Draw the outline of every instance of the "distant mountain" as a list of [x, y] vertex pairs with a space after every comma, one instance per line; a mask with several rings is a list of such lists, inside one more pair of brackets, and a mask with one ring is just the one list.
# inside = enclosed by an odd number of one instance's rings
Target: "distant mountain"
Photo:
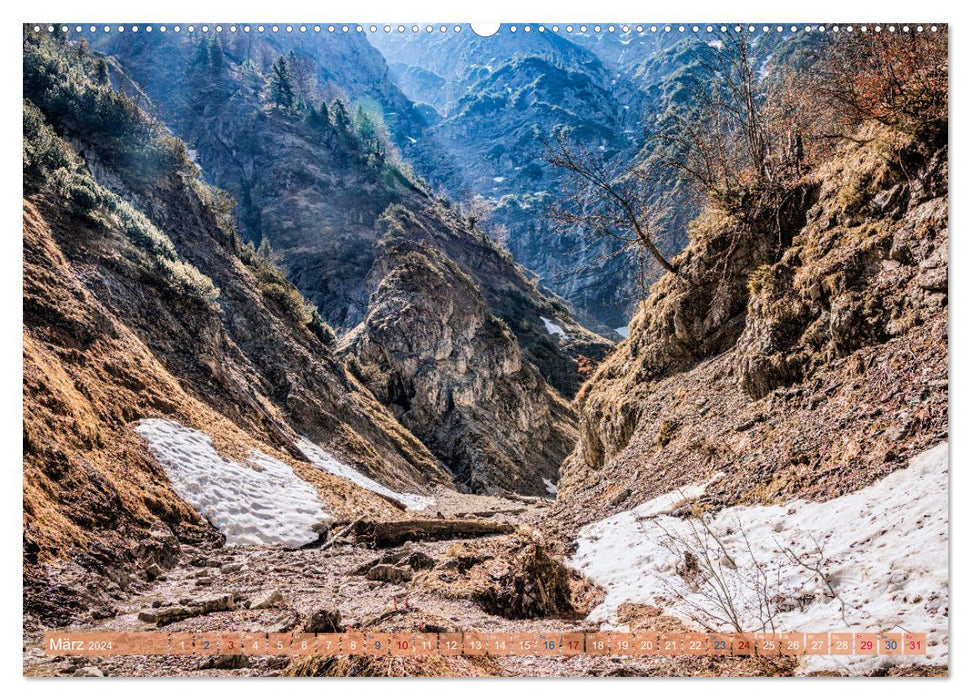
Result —
[[[454, 155], [454, 164], [445, 172], [438, 172], [434, 163], [417, 158], [413, 164], [419, 173], [457, 198], [479, 195], [495, 205], [494, 224], [515, 259], [537, 275], [541, 283], [564, 297], [588, 326], [602, 330], [626, 326], [633, 308], [655, 273], [641, 267], [640, 250], [626, 250], [614, 239], [593, 239], [582, 231], [562, 231], [549, 220], [548, 211], [562, 194], [559, 176], [543, 161], [544, 145], [555, 130], [566, 130], [572, 141], [602, 155], [621, 174], [650, 155], [641, 153], [646, 133], [677, 96], [671, 86], [697, 60], [690, 50], [676, 49], [688, 41], [683, 35], [621, 32], [556, 33], [532, 24], [529, 32], [504, 29], [488, 39], [469, 34], [425, 37], [406, 34], [378, 34], [368, 38], [387, 56], [395, 81], [410, 98], [434, 108], [439, 118], [428, 126], [427, 136]], [[675, 178], [658, 184], [656, 196], [664, 212], [660, 242], [663, 252], [674, 255], [685, 243], [683, 232], [696, 210], [683, 184]], [[650, 62], [662, 53], [668, 59]]]
[[[561, 181], [543, 160], [544, 144], [555, 130], [566, 130], [572, 141], [600, 154], [618, 175], [665, 160], [651, 137], [673, 109], [690, 107], [696, 90], [711, 82], [704, 66], [720, 48], [719, 39], [688, 31], [636, 31], [636, 27], [578, 31], [519, 24], [515, 33], [506, 24], [496, 35], [379, 33], [367, 37], [388, 59], [393, 79], [408, 97], [424, 106], [427, 127], [422, 138], [452, 155], [446, 167], [415, 150], [409, 153], [417, 173], [458, 200], [481, 196], [494, 205], [493, 227], [514, 258], [537, 276], [540, 283], [567, 299], [585, 325], [603, 332], [626, 325], [637, 303], [660, 272], [639, 249], [626, 250], [617, 240], [593, 238], [583, 231], [564, 231], [549, 221], [548, 210], [563, 195]], [[654, 168], [648, 203], [661, 252], [671, 257], [687, 245], [687, 225], [698, 213], [697, 186], [675, 171]], [[810, 38], [772, 35], [755, 37], [751, 49], [765, 66], [770, 59], [787, 60]]]

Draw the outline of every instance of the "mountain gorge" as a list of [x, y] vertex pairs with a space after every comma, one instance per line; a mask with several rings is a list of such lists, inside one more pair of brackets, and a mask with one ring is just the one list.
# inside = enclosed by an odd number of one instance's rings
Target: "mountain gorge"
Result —
[[[657, 138], [678, 111], [688, 113], [713, 80], [721, 45], [692, 33], [616, 27], [566, 32], [566, 28], [523, 24], [515, 33], [505, 24], [496, 35], [484, 39], [473, 34], [432, 36], [380, 32], [369, 37], [388, 59], [392, 77], [412, 101], [435, 111], [424, 138], [456, 156], [445, 170], [424, 158], [422, 151], [409, 154], [417, 172], [456, 199], [480, 198], [491, 205], [494, 233], [517, 261], [570, 304], [584, 324], [602, 333], [625, 328], [647, 289], [663, 272], [639, 247], [552, 220], [549, 213], [569, 194], [561, 176], [545, 160], [546, 145], [555, 131], [599, 157], [615, 178], [641, 172], [651, 181], [645, 197], [661, 252], [671, 257], [687, 246], [686, 227], [700, 210], [701, 192], [690, 176], [669, 164], [683, 157], [677, 147]], [[752, 40], [753, 57], [762, 65], [789, 62], [812, 37], [787, 38], [785, 51], [777, 52], [779, 37], [769, 34]]]
[[[495, 36], [412, 36], [408, 34], [377, 34], [370, 39], [387, 56], [393, 76], [407, 96], [436, 110], [439, 118], [428, 128], [429, 137], [456, 155], [454, 168], [442, 172], [420, 158], [413, 161], [418, 172], [457, 198], [479, 197], [491, 204], [494, 233], [514, 256], [545, 285], [567, 299], [585, 324], [606, 333], [626, 325], [638, 298], [657, 274], [649, 267], [644, 270], [639, 252], [613, 239], [558, 225], [548, 213], [565, 195], [562, 179], [544, 160], [549, 135], [559, 130], [621, 172], [631, 168], [655, 119], [667, 108], [669, 99], [665, 86], [694, 59], [684, 51], [661, 71], [637, 73], [636, 66], [657, 51], [676, 44], [683, 38], [630, 32], [567, 34], [531, 24], [514, 34], [505, 27]], [[677, 194], [678, 183], [664, 181], [656, 196], [675, 199], [667, 209], [661, 245], [667, 255], [682, 248], [681, 228], [692, 216], [688, 198]]]
[[[280, 633], [652, 630], [679, 632], [926, 629], [935, 647], [925, 658], [872, 656], [843, 664], [799, 657], [558, 655], [407, 658], [125, 657], [97, 661], [107, 675], [742, 675], [936, 673], [947, 672], [948, 180], [946, 37], [848, 37], [845, 44], [801, 36], [736, 37], [715, 33], [556, 30], [519, 26], [487, 39], [463, 32], [118, 31], [79, 40], [69, 31], [23, 28], [24, 673], [65, 676], [80, 670], [72, 660], [44, 654], [36, 641], [52, 626], [131, 631], [263, 630]], [[585, 213], [598, 206], [595, 186], [577, 195], [548, 155], [558, 137], [596, 163], [616, 191], [632, 180], [649, 236], [625, 242], [608, 234], [630, 220], [610, 217], [601, 235], [557, 219], [555, 208], [570, 199]], [[667, 138], [689, 116], [703, 137]], [[718, 609], [705, 591], [726, 581], [731, 592]], [[686, 169], [705, 159], [712, 177], [704, 182]]]

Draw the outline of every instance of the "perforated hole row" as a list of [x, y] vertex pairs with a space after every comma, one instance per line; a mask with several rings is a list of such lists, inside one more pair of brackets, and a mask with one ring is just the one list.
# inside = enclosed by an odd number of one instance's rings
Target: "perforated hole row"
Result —
[[[794, 34], [800, 32], [862, 33], [939, 31], [937, 25], [741, 25], [585, 25], [548, 25], [502, 25], [500, 32], [564, 32], [572, 34], [622, 33], [708, 33], [732, 31], [740, 33], [783, 33]], [[301, 25], [206, 25], [49, 25], [33, 25], [33, 31], [86, 33], [105, 32], [184, 32], [264, 32], [333, 33], [421, 33], [442, 33], [472, 31], [465, 25]]]

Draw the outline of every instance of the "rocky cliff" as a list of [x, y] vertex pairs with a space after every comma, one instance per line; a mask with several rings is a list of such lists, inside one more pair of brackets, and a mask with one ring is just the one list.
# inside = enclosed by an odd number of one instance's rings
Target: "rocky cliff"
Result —
[[558, 478], [558, 466], [575, 444], [573, 413], [561, 396], [547, 384], [533, 364], [527, 360], [508, 325], [491, 314], [488, 305], [470, 276], [417, 233], [437, 212], [393, 209], [383, 217], [382, 251], [371, 272], [373, 289], [367, 317], [341, 341], [357, 375], [400, 420], [449, 466], [459, 484], [475, 492], [505, 489], [545, 496]]

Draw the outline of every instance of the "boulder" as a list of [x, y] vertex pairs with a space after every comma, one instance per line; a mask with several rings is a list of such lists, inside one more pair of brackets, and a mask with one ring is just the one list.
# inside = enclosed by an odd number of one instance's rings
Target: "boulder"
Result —
[[325, 609], [319, 609], [312, 612], [304, 625], [304, 631], [310, 633], [336, 633], [344, 631], [341, 625], [341, 616], [339, 611], [333, 611]]
[[367, 572], [366, 576], [369, 580], [378, 581], [382, 581], [394, 584], [398, 584], [412, 580], [413, 575], [412, 570], [408, 568], [386, 564], [380, 564], [373, 567]]
[[104, 673], [98, 667], [92, 666], [86, 666], [76, 670], [73, 674], [73, 677], [104, 677]]
[[279, 590], [274, 589], [263, 594], [255, 599], [250, 608], [254, 610], [281, 607], [284, 605], [284, 599]]

